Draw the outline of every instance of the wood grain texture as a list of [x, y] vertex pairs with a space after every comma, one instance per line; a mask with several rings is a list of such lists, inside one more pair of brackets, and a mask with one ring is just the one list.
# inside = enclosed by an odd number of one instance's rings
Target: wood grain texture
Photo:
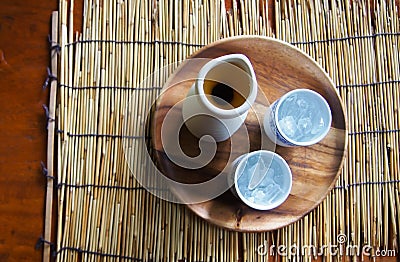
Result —
[[[210, 163], [198, 170], [189, 170], [178, 166], [171, 162], [165, 154], [161, 141], [161, 130], [166, 114], [171, 113], [175, 115], [172, 119], [180, 119], [180, 104], [193, 82], [197, 72], [208, 60], [190, 60], [180, 66], [167, 82], [164, 91], [158, 100], [153, 119], [153, 145], [156, 150], [156, 160], [165, 175], [177, 181], [185, 183], [197, 183], [206, 181], [216, 176], [234, 159], [248, 150], [266, 149], [273, 150], [271, 143], [260, 145], [261, 139], [264, 135], [261, 124], [266, 107], [288, 91], [298, 88], [307, 88], [319, 92], [328, 102], [331, 108], [333, 118], [331, 128], [327, 136], [318, 144], [307, 147], [286, 148], [277, 146], [275, 151], [286, 159], [291, 168], [293, 175], [293, 185], [291, 193], [286, 202], [275, 209], [268, 211], [258, 211], [248, 207], [235, 198], [229, 190], [218, 198], [202, 203], [188, 205], [196, 214], [213, 223], [226, 228], [241, 231], [265, 231], [279, 228], [298, 220], [318, 205], [333, 187], [341, 169], [346, 152], [347, 142], [346, 120], [342, 105], [333, 83], [323, 70], [311, 59], [300, 51], [285, 43], [264, 37], [236, 37], [216, 42], [194, 54], [191, 58], [213, 58], [232, 53], [241, 53], [246, 55], [250, 60], [254, 68], [259, 86], [258, 96], [253, 109], [249, 114], [242, 129], [247, 130], [250, 138], [250, 147], [244, 132], [237, 132], [231, 138], [218, 144], [216, 155]], [[188, 156], [195, 156], [200, 153], [198, 146], [198, 141], [184, 126], [181, 130], [177, 124], [176, 127], [164, 131], [171, 134], [180, 133], [180, 141], [182, 149]], [[182, 192], [177, 191], [178, 198]]]
[[39, 261], [42, 256], [42, 252], [34, 249], [39, 236], [43, 236], [44, 212], [45, 180], [41, 172], [40, 161], [46, 162], [46, 118], [41, 104], [48, 104], [48, 90], [42, 90], [42, 86], [47, 74], [45, 69], [49, 64], [49, 44], [46, 38], [50, 31], [51, 12], [57, 8], [57, 1], [35, 1], [5, 0], [0, 2], [0, 128], [1, 132], [0, 143], [0, 261]]

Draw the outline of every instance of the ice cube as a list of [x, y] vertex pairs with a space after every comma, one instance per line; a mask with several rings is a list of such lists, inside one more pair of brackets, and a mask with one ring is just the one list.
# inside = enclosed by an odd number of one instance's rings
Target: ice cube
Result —
[[323, 130], [325, 126], [324, 120], [321, 116], [317, 116], [314, 120], [313, 129], [312, 127], [311, 134], [315, 135], [321, 133], [322, 129]]
[[312, 130], [313, 125], [310, 117], [303, 117], [299, 119], [297, 123], [297, 127], [301, 134], [301, 135], [305, 135], [309, 134]]
[[298, 98], [296, 102], [296, 103], [298, 106], [300, 110], [307, 110], [309, 108], [309, 104], [306, 100], [302, 98]]
[[250, 177], [250, 181], [248, 185], [248, 189], [251, 190], [252, 190], [258, 186], [263, 180], [266, 175], [274, 175], [273, 174], [273, 169], [271, 170], [268, 169], [268, 165], [266, 165], [263, 159], [259, 157], [259, 158], [255, 165], [251, 167], [251, 169], [249, 173]]
[[251, 202], [258, 204], [265, 204], [264, 201], [266, 194], [265, 195], [265, 190], [262, 188], [257, 188], [253, 191], [252, 192], [251, 197], [253, 201]]
[[278, 118], [281, 119], [286, 117], [287, 116], [292, 116], [296, 117], [296, 116], [299, 112], [297, 104], [297, 95], [295, 94], [286, 98], [282, 103], [278, 112]]
[[283, 177], [282, 173], [278, 173], [278, 172], [274, 174], [273, 179], [274, 183], [279, 184], [277, 185], [282, 185], [284, 182], [284, 175]]
[[298, 132], [297, 124], [295, 118], [294, 120], [293, 116], [287, 116], [278, 121], [282, 131], [290, 138], [294, 138]]
[[271, 204], [273, 202], [283, 194], [283, 192], [279, 186], [278, 185], [277, 189], [271, 197], [270, 195], [268, 202]]
[[264, 191], [260, 188], [258, 188], [254, 190], [252, 194], [253, 198], [254, 196], [255, 201], [260, 202], [263, 200], [266, 195]]
[[289, 96], [284, 100], [290, 103], [296, 103], [297, 99], [297, 94], [294, 94]]
[[238, 187], [243, 196], [247, 198], [251, 195], [251, 191], [248, 188], [248, 181], [245, 177], [245, 175], [242, 175], [237, 181]]
[[252, 191], [251, 195], [248, 199], [252, 202], [256, 204], [264, 205], [269, 203], [270, 204], [271, 203], [278, 197], [282, 194], [282, 190], [280, 189], [279, 185], [272, 183], [265, 187], [259, 187]]

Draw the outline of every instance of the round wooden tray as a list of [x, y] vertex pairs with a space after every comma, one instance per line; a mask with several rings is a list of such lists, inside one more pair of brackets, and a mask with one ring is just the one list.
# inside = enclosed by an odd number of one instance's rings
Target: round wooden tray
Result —
[[[293, 177], [292, 189], [289, 198], [280, 206], [270, 211], [258, 211], [247, 206], [234, 196], [230, 190], [211, 200], [200, 203], [187, 205], [193, 212], [210, 222], [229, 229], [240, 231], [269, 231], [285, 226], [298, 220], [316, 207], [323, 200], [333, 187], [341, 169], [346, 154], [347, 140], [347, 124], [342, 104], [334, 85], [329, 77], [315, 61], [304, 53], [288, 44], [271, 38], [254, 36], [245, 36], [220, 40], [199, 50], [190, 58], [205, 58], [212, 59], [226, 54], [239, 53], [246, 55], [250, 60], [254, 68], [259, 87], [258, 96], [252, 111], [248, 115], [245, 124], [250, 136], [250, 151], [261, 149], [261, 139], [264, 134], [261, 125], [265, 110], [271, 103], [290, 90], [301, 88], [307, 88], [319, 92], [328, 102], [332, 111], [332, 124], [329, 133], [320, 143], [307, 147], [295, 147], [287, 148], [277, 146], [275, 151], [287, 161], [292, 171]], [[165, 90], [158, 99], [153, 113], [152, 124], [152, 145], [156, 163], [164, 175], [174, 180], [185, 183], [198, 183], [212, 178], [216, 175], [228, 164], [227, 155], [232, 154], [236, 156], [243, 153], [240, 148], [231, 148], [230, 140], [218, 143], [216, 155], [206, 167], [195, 170], [186, 169], [173, 164], [165, 153], [161, 142], [161, 126], [166, 115], [172, 107], [185, 98], [189, 89], [193, 83], [199, 69], [209, 60], [205, 59], [203, 63], [200, 59], [195, 63], [185, 62], [177, 69], [167, 82]], [[179, 130], [180, 145], [183, 151], [190, 156], [195, 156], [199, 154], [198, 141], [184, 126]], [[174, 192], [179, 199], [180, 192]], [[241, 136], [235, 132], [234, 136]]]

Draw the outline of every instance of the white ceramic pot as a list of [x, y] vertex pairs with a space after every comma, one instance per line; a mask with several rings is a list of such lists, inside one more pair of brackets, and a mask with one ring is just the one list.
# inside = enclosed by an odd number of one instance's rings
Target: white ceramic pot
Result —
[[185, 123], [190, 132], [199, 138], [206, 135], [210, 135], [218, 142], [226, 140], [230, 137], [238, 130], [245, 120], [249, 110], [255, 100], [257, 93], [257, 82], [253, 68], [248, 58], [241, 54], [230, 54], [211, 60], [202, 67], [195, 82], [192, 86], [187, 95], [183, 104], [182, 112]]

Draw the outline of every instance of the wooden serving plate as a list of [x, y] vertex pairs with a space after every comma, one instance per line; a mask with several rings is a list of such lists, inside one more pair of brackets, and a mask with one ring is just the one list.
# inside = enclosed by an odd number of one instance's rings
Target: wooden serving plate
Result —
[[[346, 119], [342, 104], [334, 85], [329, 77], [315, 61], [304, 53], [288, 44], [271, 38], [254, 36], [244, 36], [220, 40], [199, 50], [190, 58], [207, 58], [212, 59], [226, 54], [239, 53], [246, 55], [250, 60], [254, 68], [259, 87], [257, 98], [252, 111], [248, 114], [244, 127], [249, 131], [250, 143], [250, 150], [266, 149], [275, 150], [274, 144], [261, 145], [261, 140], [264, 135], [261, 124], [265, 110], [271, 103], [290, 90], [301, 88], [306, 88], [314, 90], [321, 94], [329, 103], [332, 113], [332, 124], [328, 134], [320, 143], [306, 147], [292, 147], [288, 148], [276, 146], [276, 152], [282, 156], [288, 163], [292, 171], [293, 179], [292, 189], [289, 198], [280, 206], [270, 211], [258, 211], [247, 206], [232, 194], [230, 190], [211, 200], [200, 203], [186, 205], [196, 214], [210, 222], [228, 229], [240, 231], [269, 231], [285, 226], [298, 220], [320, 204], [333, 187], [341, 169], [346, 154], [347, 142], [347, 128]], [[237, 156], [247, 152], [245, 146], [232, 148], [230, 138], [226, 141], [218, 143], [216, 155], [211, 162], [204, 167], [197, 170], [186, 169], [173, 164], [165, 153], [161, 141], [161, 127], [166, 115], [170, 110], [174, 110], [173, 114], [180, 115], [180, 111], [176, 104], [185, 98], [199, 70], [208, 60], [193, 63], [187, 60], [175, 72], [166, 83], [165, 90], [158, 99], [153, 113], [151, 134], [156, 164], [164, 175], [176, 181], [186, 183], [196, 183], [203, 182], [214, 177], [229, 163], [228, 155]], [[198, 141], [183, 125], [179, 132], [180, 146], [187, 155], [192, 156], [199, 154]], [[234, 133], [235, 138], [240, 140], [242, 133]], [[181, 192], [174, 192], [179, 199]]]

